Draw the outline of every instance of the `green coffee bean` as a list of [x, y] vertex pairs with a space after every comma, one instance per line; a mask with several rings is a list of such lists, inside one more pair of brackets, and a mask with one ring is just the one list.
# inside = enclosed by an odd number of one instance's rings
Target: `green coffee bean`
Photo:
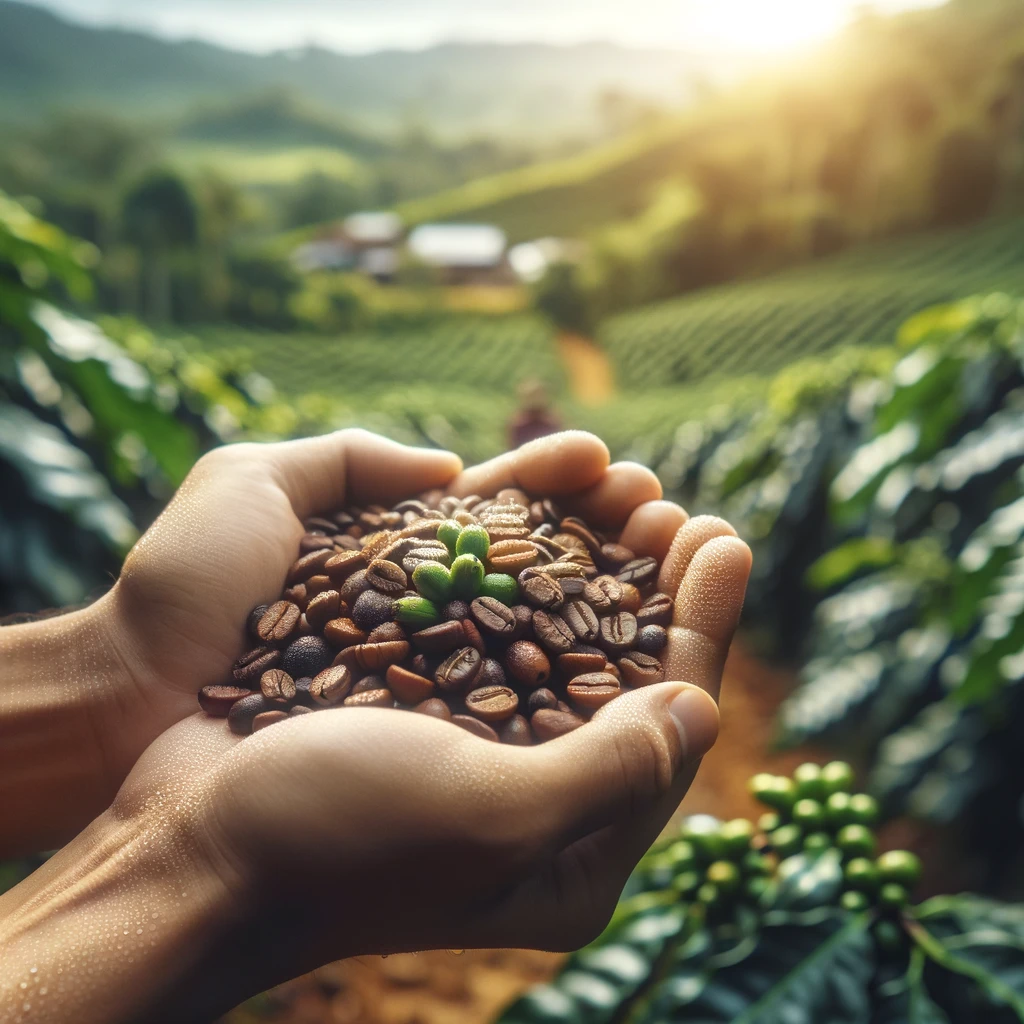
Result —
[[515, 578], [509, 575], [501, 573], [491, 573], [484, 576], [479, 595], [494, 598], [511, 607], [519, 602], [519, 587]]
[[769, 833], [775, 831], [783, 823], [778, 813], [774, 812], [766, 812], [759, 817], [757, 825], [760, 830], [765, 833]]
[[453, 594], [453, 580], [451, 572], [444, 566], [439, 563], [425, 562], [417, 566], [413, 573], [413, 584], [421, 595], [440, 606], [446, 604], [451, 598]]
[[850, 890], [843, 893], [840, 899], [840, 906], [844, 909], [853, 912], [860, 912], [866, 910], [870, 905], [870, 900], [863, 892]]
[[453, 557], [455, 557], [457, 542], [463, 528], [456, 520], [446, 520], [438, 527], [437, 539], [444, 543]]
[[849, 805], [850, 821], [856, 823], [872, 827], [877, 821], [879, 816], [879, 808], [876, 800], [871, 795], [860, 793], [851, 796]]
[[676, 872], [691, 870], [697, 862], [697, 854], [692, 844], [684, 839], [672, 844], [665, 853], [668, 861]]
[[875, 863], [878, 874], [883, 882], [890, 883], [897, 883], [911, 889], [919, 882], [922, 871], [921, 861], [913, 852], [901, 850], [894, 850], [881, 854]]
[[771, 886], [771, 880], [767, 877], [759, 876], [747, 879], [743, 884], [743, 892], [746, 898], [754, 902], [759, 902]]
[[793, 773], [793, 781], [795, 785], [797, 799], [806, 798], [821, 800], [827, 796], [822, 782], [820, 766], [812, 762], [807, 762], [798, 766]]
[[788, 812], [795, 799], [795, 787], [793, 781], [783, 776], [776, 776], [766, 773], [760, 773], [751, 779], [749, 788], [753, 796], [761, 802], [780, 812]]
[[850, 824], [841, 828], [836, 837], [836, 845], [847, 858], [872, 857], [875, 852], [876, 842], [873, 833], [865, 826], [858, 824]]
[[748, 875], [758, 876], [771, 874], [771, 865], [767, 858], [757, 851], [749, 850], [744, 856], [741, 862], [741, 867], [744, 873]]
[[719, 859], [725, 855], [725, 845], [720, 834], [721, 824], [716, 818], [708, 815], [694, 815], [684, 820], [681, 829], [681, 836], [692, 844], [698, 855], [705, 863]]
[[905, 887], [897, 883], [890, 882], [883, 885], [880, 890], [878, 900], [881, 907], [888, 909], [900, 909], [907, 905], [909, 901], [909, 895]]
[[807, 852], [813, 854], [819, 854], [832, 847], [832, 838], [828, 833], [822, 832], [814, 832], [805, 837], [803, 843], [803, 849]]
[[844, 868], [844, 881], [849, 888], [871, 893], [878, 889], [880, 875], [875, 863], [865, 857], [858, 857], [849, 861]]
[[781, 858], [786, 858], [800, 851], [802, 847], [803, 834], [798, 825], [790, 824], [781, 827], [770, 834], [769, 839], [772, 846]]
[[741, 880], [740, 871], [732, 861], [716, 861], [709, 866], [706, 873], [706, 881], [715, 885], [721, 894], [733, 893], [739, 888]]
[[850, 810], [850, 795], [844, 792], [836, 792], [829, 796], [824, 806], [825, 816], [830, 826], [837, 829], [844, 825], [852, 822]]
[[706, 882], [698, 888], [696, 895], [696, 900], [701, 903], [709, 907], [718, 903], [721, 895], [717, 886], [710, 882]]
[[394, 614], [397, 621], [408, 626], [415, 632], [437, 624], [440, 620], [440, 613], [432, 601], [422, 597], [406, 597], [394, 601]]
[[457, 538], [455, 546], [456, 555], [472, 554], [482, 560], [486, 557], [490, 544], [489, 535], [484, 527], [474, 524], [463, 528]]
[[692, 870], [685, 871], [675, 876], [671, 883], [672, 889], [682, 897], [688, 898], [698, 889], [702, 882], [703, 878], [702, 873]]
[[821, 827], [824, 821], [824, 815], [822, 806], [818, 801], [808, 798], [801, 798], [793, 805], [792, 812], [793, 822], [806, 829], [815, 830]]
[[852, 767], [845, 761], [834, 761], [827, 764], [821, 769], [820, 778], [822, 786], [827, 794], [832, 794], [840, 792], [850, 792], [855, 782], [855, 777]]
[[746, 819], [738, 818], [724, 823], [719, 829], [719, 833], [725, 846], [727, 856], [734, 858], [742, 856], [750, 847], [750, 843], [755, 834], [754, 826]]
[[457, 557], [452, 562], [451, 574], [452, 586], [454, 595], [466, 601], [470, 601], [479, 596], [485, 574], [484, 565], [476, 555], [468, 553]]

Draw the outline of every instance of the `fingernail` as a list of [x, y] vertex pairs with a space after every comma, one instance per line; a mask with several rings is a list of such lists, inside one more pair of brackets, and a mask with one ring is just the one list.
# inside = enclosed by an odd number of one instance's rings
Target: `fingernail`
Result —
[[702, 757], [714, 744], [718, 736], [719, 724], [719, 715], [717, 706], [714, 701], [704, 690], [692, 685], [688, 685], [671, 699], [668, 708], [678, 730], [684, 760], [691, 761]]

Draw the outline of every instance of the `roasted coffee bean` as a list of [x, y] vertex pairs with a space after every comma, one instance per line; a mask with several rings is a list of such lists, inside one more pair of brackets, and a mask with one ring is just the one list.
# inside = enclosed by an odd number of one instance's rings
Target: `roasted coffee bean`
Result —
[[530, 720], [531, 726], [536, 737], [543, 742], [555, 739], [568, 733], [585, 724], [583, 719], [570, 711], [564, 711], [542, 709], [534, 713]]
[[389, 561], [378, 558], [368, 566], [366, 578], [373, 588], [383, 594], [393, 597], [397, 596], [404, 592], [408, 584], [408, 576], [401, 566]]
[[235, 683], [242, 685], [250, 683], [256, 684], [264, 672], [278, 665], [281, 659], [281, 651], [277, 648], [266, 646], [261, 646], [249, 651], [235, 662], [232, 669], [232, 676]]
[[617, 611], [623, 598], [623, 587], [613, 576], [603, 575], [587, 583], [584, 588], [583, 597], [594, 610], [601, 614]]
[[651, 655], [657, 655], [664, 649], [668, 641], [668, 635], [665, 627], [658, 625], [648, 625], [638, 631], [635, 646], [638, 651]]
[[293, 641], [284, 651], [280, 667], [294, 679], [305, 676], [313, 676], [332, 663], [334, 651], [324, 640], [317, 636], [305, 636]]
[[407, 499], [395, 505], [393, 511], [402, 514], [409, 512], [414, 512], [418, 516], [423, 516], [428, 510], [428, 506], [422, 501], [415, 499]]
[[624, 566], [636, 558], [635, 553], [630, 549], [619, 544], [611, 543], [602, 544], [600, 550], [595, 554], [595, 559], [601, 567], [613, 573], [620, 571]]
[[630, 613], [635, 615], [640, 609], [642, 602], [641, 594], [638, 588], [632, 584], [628, 583], [622, 585], [622, 598], [618, 607], [619, 611]]
[[344, 529], [354, 524], [354, 518], [348, 510], [340, 510], [330, 517], [339, 529]]
[[573, 679], [567, 686], [567, 694], [573, 703], [587, 710], [595, 710], [619, 696], [622, 692], [619, 680], [612, 674], [600, 672], [584, 674]]
[[407, 639], [405, 631], [399, 623], [395, 622], [385, 622], [370, 632], [366, 642], [372, 644], [393, 641], [403, 641]]
[[468, 603], [459, 599], [455, 599], [447, 603], [442, 610], [442, 618], [445, 620], [459, 620], [460, 622], [470, 616], [470, 607]]
[[479, 673], [476, 678], [475, 683], [477, 688], [485, 686], [504, 686], [507, 682], [506, 673], [500, 662], [492, 658], [484, 658]]
[[374, 689], [351, 695], [344, 700], [343, 705], [347, 707], [361, 707], [390, 708], [394, 707], [394, 699], [389, 689]]
[[306, 519], [303, 523], [304, 529], [308, 532], [318, 532], [330, 535], [336, 532], [337, 526], [336, 522], [324, 517], [314, 516]]
[[450, 710], [445, 702], [438, 698], [431, 698], [416, 706], [413, 710], [418, 713], [425, 714], [446, 721], [451, 721], [452, 715]]
[[336, 705], [342, 702], [352, 689], [353, 677], [348, 667], [343, 665], [335, 665], [324, 670], [313, 677], [309, 687], [309, 693], [312, 700], [315, 704], [326, 707]]
[[323, 573], [327, 564], [334, 556], [334, 552], [329, 549], [323, 549], [310, 552], [302, 556], [295, 561], [289, 570], [286, 579], [286, 585], [292, 585], [305, 582], [312, 576]]
[[565, 553], [581, 552], [589, 556], [589, 550], [586, 544], [582, 539], [571, 533], [559, 532], [554, 535], [552, 541], [563, 549]]
[[674, 612], [674, 601], [669, 595], [661, 593], [655, 593], [644, 602], [636, 613], [638, 624], [641, 628], [651, 625], [666, 627], [672, 623]]
[[527, 701], [527, 711], [532, 716], [536, 711], [544, 709], [556, 709], [558, 704], [558, 700], [554, 692], [547, 688], [539, 688], [531, 693]]
[[537, 644], [529, 641], [516, 641], [510, 645], [505, 654], [504, 664], [509, 675], [522, 685], [533, 688], [543, 685], [550, 678], [551, 665], [547, 655]]
[[617, 664], [623, 680], [630, 686], [639, 687], [661, 682], [664, 678], [664, 669], [660, 661], [653, 656], [636, 651], [632, 651], [621, 657]]
[[352, 606], [352, 618], [358, 627], [368, 632], [388, 621], [393, 621], [393, 598], [385, 595], [375, 590], [371, 589], [361, 594]]
[[305, 589], [307, 603], [323, 592], [330, 591], [334, 585], [327, 575], [321, 574], [310, 577], [303, 585]]
[[516, 621], [515, 629], [512, 635], [512, 639], [522, 639], [531, 633], [532, 629], [532, 624], [533, 610], [525, 605], [520, 604], [512, 606], [511, 610]]
[[404, 555], [402, 559], [402, 568], [410, 577], [420, 564], [429, 563], [436, 563], [450, 568], [451, 555], [446, 546], [441, 541], [428, 542], [424, 541]]
[[357, 571], [364, 570], [367, 564], [365, 557], [361, 550], [351, 550], [337, 553], [324, 564], [324, 571], [336, 585], [342, 584], [353, 574]]
[[389, 641], [384, 643], [365, 644], [349, 648], [347, 652], [356, 666], [364, 671], [371, 672], [384, 671], [389, 665], [401, 663], [410, 653], [410, 644], [406, 641]]
[[390, 665], [387, 670], [386, 678], [388, 687], [396, 698], [403, 704], [418, 704], [432, 697], [435, 687], [433, 680], [426, 678], [398, 665]]
[[583, 598], [588, 581], [585, 577], [566, 577], [559, 581], [564, 595], [567, 601], [574, 599]]
[[555, 534], [556, 530], [553, 524], [545, 522], [537, 526], [529, 536], [531, 540], [551, 539]]
[[623, 583], [629, 583], [641, 589], [647, 585], [655, 583], [657, 579], [659, 568], [657, 560], [650, 556], [635, 559], [625, 564], [616, 574], [616, 578]]
[[476, 648], [468, 646], [454, 652], [440, 665], [435, 674], [435, 682], [441, 691], [448, 694], [458, 694], [466, 692], [471, 688], [482, 666], [482, 656]]
[[421, 651], [427, 654], [447, 654], [466, 645], [466, 633], [461, 621], [453, 620], [444, 622], [432, 627], [413, 633], [410, 638], [411, 642]]
[[527, 719], [520, 714], [515, 714], [500, 727], [499, 736], [501, 742], [512, 745], [525, 746], [532, 746], [533, 736]]
[[364, 677], [355, 683], [349, 692], [349, 696], [357, 695], [365, 692], [384, 689], [388, 689], [385, 678], [380, 675], [372, 674]]
[[318, 594], [309, 601], [305, 610], [305, 614], [307, 622], [311, 628], [317, 631], [322, 631], [326, 623], [341, 616], [341, 601], [340, 594], [335, 590], [328, 590]]
[[296, 687], [293, 677], [283, 669], [271, 669], [264, 673], [260, 681], [261, 692], [266, 699], [291, 701], [296, 695]]
[[296, 703], [301, 703], [307, 705], [312, 704], [312, 698], [310, 693], [312, 681], [311, 677], [303, 677], [294, 680], [296, 689], [296, 695], [294, 699]]
[[594, 641], [599, 634], [600, 628], [598, 617], [588, 604], [581, 600], [573, 600], [565, 604], [559, 613], [578, 640], [589, 643]]
[[367, 633], [359, 628], [350, 618], [339, 618], [329, 622], [324, 626], [323, 633], [324, 639], [336, 649], [342, 649], [365, 642], [367, 638]]
[[252, 731], [254, 733], [288, 718], [290, 714], [285, 710], [271, 710], [256, 715], [252, 723]]
[[465, 698], [466, 707], [471, 713], [482, 720], [490, 723], [504, 721], [517, 712], [519, 700], [514, 690], [506, 686], [484, 686], [472, 690]]
[[248, 735], [252, 730], [252, 723], [256, 716], [266, 711], [273, 710], [280, 710], [280, 705], [274, 706], [260, 693], [253, 693], [236, 701], [232, 706], [227, 717], [229, 727], [232, 732], [238, 735]]
[[627, 612], [619, 612], [600, 620], [600, 646], [606, 651], [613, 654], [621, 654], [633, 647], [638, 633], [636, 620], [635, 616]]
[[366, 569], [359, 569], [351, 574], [343, 583], [339, 592], [342, 599], [349, 608], [353, 607], [357, 599], [365, 592], [372, 591], [366, 576]]
[[313, 713], [314, 709], [305, 705], [297, 704], [290, 708], [288, 713], [289, 717], [297, 717], [299, 716]]
[[491, 571], [505, 573], [517, 577], [523, 570], [536, 564], [539, 559], [539, 551], [537, 546], [528, 539], [500, 541], [489, 548], [486, 559]]
[[545, 574], [527, 570], [518, 577], [520, 589], [527, 603], [535, 608], [550, 611], [554, 611], [560, 608], [564, 600], [563, 590], [558, 580]]
[[471, 715], [456, 714], [451, 717], [452, 723], [480, 738], [494, 742], [499, 742], [499, 735], [492, 727], [481, 720]]
[[396, 540], [401, 538], [397, 531], [382, 530], [364, 538], [362, 549], [364, 555], [370, 564]]
[[306, 584], [297, 584], [287, 588], [282, 593], [282, 600], [288, 601], [298, 606], [300, 610], [304, 610], [308, 602]]
[[334, 543], [332, 535], [307, 533], [301, 538], [299, 548], [301, 553], [306, 554], [321, 550], [328, 550], [333, 556], [334, 552]]
[[268, 643], [280, 643], [286, 640], [297, 630], [302, 612], [298, 606], [288, 601], [278, 601], [271, 605], [263, 615], [258, 625], [257, 630], [260, 639]]
[[617, 665], [611, 662], [607, 662], [602, 671], [613, 676], [621, 683], [622, 679], [621, 673]]
[[336, 548], [344, 552], [360, 552], [361, 548], [359, 541], [355, 538], [346, 534], [335, 534], [334, 539]]
[[558, 560], [545, 565], [539, 565], [528, 571], [538, 572], [547, 575], [551, 578], [561, 580], [567, 578], [581, 578], [586, 576], [586, 572], [583, 566], [572, 561], [562, 560], [573, 556], [563, 554]]
[[572, 535], [582, 542], [593, 558], [600, 552], [603, 541], [583, 520], [577, 517], [567, 517], [560, 522], [560, 531], [564, 534]]
[[529, 505], [530, 521], [532, 525], [539, 526], [545, 522], [545, 515], [542, 502], [538, 501], [534, 501]]
[[482, 655], [486, 655], [486, 644], [476, 624], [471, 618], [466, 618], [462, 623], [466, 638], [466, 642], [477, 650]]
[[514, 487], [500, 489], [495, 496], [495, 502], [499, 505], [514, 505], [518, 506], [528, 513], [528, 507], [530, 503], [530, 498], [522, 489]]
[[564, 679], [569, 680], [579, 675], [602, 671], [606, 662], [606, 657], [603, 652], [593, 653], [583, 653], [572, 651], [558, 656], [557, 662], [560, 673]]
[[571, 650], [577, 639], [571, 628], [560, 615], [539, 610], [533, 615], [533, 629], [538, 641], [549, 653], [556, 654], [566, 653]]
[[515, 615], [510, 607], [493, 597], [480, 597], [473, 600], [470, 606], [472, 618], [483, 634], [495, 637], [508, 637], [516, 631], [518, 624]]
[[425, 655], [421, 653], [416, 653], [410, 660], [410, 666], [411, 670], [418, 674], [432, 679], [438, 663], [438, 661], [430, 659]]
[[199, 695], [199, 705], [206, 714], [213, 717], [226, 718], [231, 708], [235, 702], [254, 693], [250, 689], [236, 686], [218, 685], [209, 685], [202, 688]]
[[247, 619], [246, 630], [249, 637], [258, 644], [261, 640], [258, 631], [258, 625], [263, 615], [267, 610], [270, 605], [262, 604], [255, 607], [249, 614]]

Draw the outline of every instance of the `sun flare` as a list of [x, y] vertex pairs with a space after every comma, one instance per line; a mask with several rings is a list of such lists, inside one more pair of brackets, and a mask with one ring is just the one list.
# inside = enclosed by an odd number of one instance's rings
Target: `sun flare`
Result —
[[796, 49], [833, 36], [848, 22], [855, 5], [849, 0], [703, 0], [688, 8], [688, 29], [703, 43], [715, 47], [767, 53], [778, 53]]

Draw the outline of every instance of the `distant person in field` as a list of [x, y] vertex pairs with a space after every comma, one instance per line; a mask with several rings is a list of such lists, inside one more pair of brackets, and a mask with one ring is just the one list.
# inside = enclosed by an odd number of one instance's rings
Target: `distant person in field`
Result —
[[523, 381], [518, 388], [519, 409], [511, 419], [508, 430], [509, 445], [511, 449], [516, 449], [529, 442], [558, 432], [563, 429], [561, 420], [551, 408], [551, 404], [547, 389], [542, 381], [530, 378]]

